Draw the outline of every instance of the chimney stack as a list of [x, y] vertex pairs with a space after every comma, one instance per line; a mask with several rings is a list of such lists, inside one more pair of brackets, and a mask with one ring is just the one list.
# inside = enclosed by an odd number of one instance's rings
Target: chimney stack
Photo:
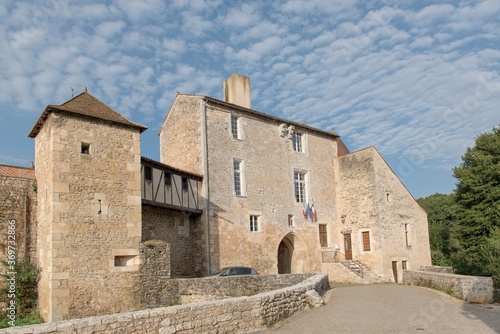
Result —
[[250, 86], [250, 78], [242, 75], [236, 74], [232, 74], [228, 79], [224, 81], [223, 89], [224, 101], [226, 102], [235, 104], [246, 108], [251, 109]]

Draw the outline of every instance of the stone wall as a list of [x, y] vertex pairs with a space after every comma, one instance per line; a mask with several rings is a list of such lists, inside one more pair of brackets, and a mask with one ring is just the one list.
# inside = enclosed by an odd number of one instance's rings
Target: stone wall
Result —
[[[402, 272], [405, 266], [409, 269], [431, 264], [427, 217], [426, 213], [418, 204], [380, 155], [375, 148], [372, 147], [348, 154], [337, 159], [337, 195], [338, 213], [344, 217], [333, 232], [337, 235], [351, 234], [353, 259], [362, 263], [385, 279], [400, 282], [402, 278]], [[367, 231], [370, 237], [369, 244], [369, 251], [364, 249], [362, 233]], [[345, 246], [343, 240], [339, 240], [340, 251], [345, 253]]]
[[170, 265], [170, 277], [174, 278], [179, 277], [198, 277], [203, 275], [203, 238], [201, 228], [200, 216], [188, 213], [171, 210], [159, 207], [142, 206], [142, 241], [156, 240], [165, 242], [169, 244], [169, 248], [170, 258], [167, 260]]
[[[141, 235], [140, 130], [126, 126], [81, 116], [52, 112], [35, 138], [38, 190], [38, 249], [39, 261], [42, 272], [39, 287], [41, 314], [46, 321], [53, 321], [93, 315], [138, 310], [135, 287], [139, 286], [139, 247]], [[89, 145], [88, 152], [82, 152], [83, 142]]]
[[491, 277], [487, 277], [469, 276], [418, 270], [405, 270], [403, 276], [403, 284], [422, 286], [439, 290], [446, 292], [455, 297], [473, 303], [491, 303], [493, 300], [493, 282]]
[[[5, 176], [0, 176], [0, 260], [7, 261], [7, 245], [14, 246], [18, 260], [24, 260], [36, 264], [36, 184], [36, 179]], [[9, 221], [15, 221], [14, 227], [15, 234], [8, 243]], [[4, 267], [0, 265], [0, 272], [3, 272]]]
[[436, 272], [453, 274], [453, 267], [435, 266], [424, 266], [419, 269], [419, 270], [423, 271], [427, 271]]
[[293, 314], [307, 307], [309, 300], [307, 294], [313, 289], [322, 296], [328, 287], [328, 276], [324, 274], [317, 274], [293, 286], [248, 297], [237, 297], [223, 300], [176, 306], [165, 308], [148, 309], [140, 311], [65, 321], [53, 323], [12, 328], [0, 330], [0, 333], [22, 334], [36, 333], [40, 334], [51, 333], [124, 333], [159, 333], [166, 334], [181, 333], [185, 334], [210, 333], [244, 333], [256, 329], [261, 329]]
[[182, 279], [172, 280], [177, 284], [178, 290], [178, 295], [182, 304], [194, 302], [198, 302], [223, 299], [240, 296], [250, 296], [279, 289], [297, 284], [315, 275], [316, 274], [286, 274], [284, 275], [254, 275], [244, 276], [226, 277], [206, 277], [202, 279]]
[[[209, 174], [204, 180], [210, 182], [210, 218], [212, 265], [213, 270], [234, 265], [245, 265], [255, 267], [260, 274], [276, 274], [281, 266], [279, 262], [280, 244], [285, 239], [291, 259], [289, 272], [283, 268], [282, 273], [290, 272], [297, 273], [316, 272], [320, 270], [320, 259], [319, 224], [325, 225], [328, 232], [334, 223], [335, 211], [335, 175], [333, 171], [334, 158], [337, 153], [335, 137], [296, 125], [293, 131], [290, 124], [244, 112], [229, 106], [207, 104], [208, 134], [208, 154]], [[294, 172], [302, 172], [305, 176], [306, 190], [304, 203], [295, 202]], [[234, 160], [240, 161], [242, 191], [240, 195], [236, 194], [234, 188]], [[291, 131], [301, 132], [303, 153], [293, 150]], [[315, 205], [317, 215], [315, 220], [304, 218], [302, 213], [306, 204]], [[231, 116], [238, 117], [239, 138], [233, 138], [231, 132]], [[250, 231], [250, 215], [258, 217], [258, 231]], [[327, 233], [327, 246], [332, 247], [331, 235]], [[284, 133], [282, 129], [291, 129]]]

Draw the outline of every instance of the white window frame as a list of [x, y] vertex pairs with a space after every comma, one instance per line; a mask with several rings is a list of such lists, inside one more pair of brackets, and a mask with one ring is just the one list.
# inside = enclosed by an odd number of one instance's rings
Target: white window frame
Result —
[[[294, 170], [293, 174], [293, 178], [294, 196], [295, 203], [299, 204], [303, 204], [307, 202], [308, 194], [308, 174], [306, 171], [298, 170]], [[302, 176], [302, 178], [299, 177]]]
[[303, 132], [301, 132], [293, 130], [292, 135], [292, 142], [293, 150], [296, 152], [303, 153], [305, 152], [304, 148], [305, 148], [304, 142], [305, 144], [304, 137], [305, 137]]
[[233, 159], [233, 187], [234, 195], [239, 197], [243, 197], [246, 196], [245, 180], [244, 173], [244, 161], [241, 159], [235, 159], [237, 158]]
[[260, 217], [261, 216], [252, 214], [249, 216], [250, 228], [250, 232], [260, 232]]
[[241, 123], [240, 117], [235, 115], [231, 115], [230, 122], [231, 136], [233, 139], [237, 139], [241, 140], [242, 138], [241, 127], [240, 123]]

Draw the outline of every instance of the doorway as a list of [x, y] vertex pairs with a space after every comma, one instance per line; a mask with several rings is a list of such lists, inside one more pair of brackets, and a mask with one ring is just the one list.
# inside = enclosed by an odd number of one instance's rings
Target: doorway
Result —
[[278, 274], [287, 274], [291, 273], [291, 267], [293, 251], [293, 246], [287, 238], [284, 238], [280, 243], [278, 249]]
[[394, 278], [396, 285], [398, 282], [398, 278], [397, 265], [397, 261], [392, 261], [392, 267]]
[[346, 260], [352, 260], [352, 246], [351, 233], [345, 233], [344, 236], [344, 244], [345, 256]]

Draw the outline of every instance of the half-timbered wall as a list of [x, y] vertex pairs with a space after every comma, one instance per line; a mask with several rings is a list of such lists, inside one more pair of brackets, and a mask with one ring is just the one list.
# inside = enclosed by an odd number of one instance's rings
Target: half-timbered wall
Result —
[[162, 207], [195, 213], [201, 213], [199, 194], [199, 189], [201, 185], [201, 176], [192, 175], [178, 170], [167, 165], [145, 158], [141, 160], [141, 172], [142, 198], [143, 204]]

